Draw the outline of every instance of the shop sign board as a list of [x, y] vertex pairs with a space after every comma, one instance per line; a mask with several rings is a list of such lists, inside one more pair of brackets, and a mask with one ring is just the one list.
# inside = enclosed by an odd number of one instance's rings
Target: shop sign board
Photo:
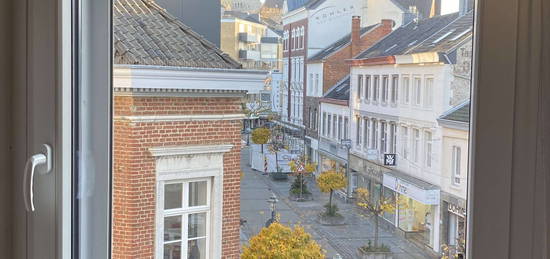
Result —
[[384, 154], [384, 165], [387, 166], [396, 166], [396, 154]]
[[454, 204], [450, 203], [448, 205], [448, 211], [459, 216], [464, 217], [466, 216], [466, 209]]
[[428, 205], [438, 205], [440, 201], [440, 196], [439, 190], [428, 190], [422, 189], [406, 181], [397, 178], [388, 174], [384, 174], [383, 181], [383, 185], [391, 189], [396, 192], [409, 197], [422, 203]]

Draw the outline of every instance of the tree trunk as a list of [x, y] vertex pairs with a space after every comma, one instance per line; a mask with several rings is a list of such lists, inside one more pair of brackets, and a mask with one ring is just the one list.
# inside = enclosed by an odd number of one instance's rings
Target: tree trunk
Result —
[[302, 199], [303, 193], [303, 183], [302, 174], [297, 175], [299, 176], [300, 184], [300, 199]]
[[374, 238], [374, 247], [378, 247], [379, 228], [379, 214], [375, 214], [375, 221]]
[[331, 188], [329, 196], [329, 213], [332, 209], [332, 199], [333, 191]]
[[279, 152], [275, 151], [275, 155], [276, 161], [275, 159], [276, 167], [276, 172], [278, 173], [279, 172], [278, 157], [278, 153]]
[[264, 145], [265, 144], [261, 144], [261, 152], [263, 155], [264, 151], [264, 147], [263, 149]]

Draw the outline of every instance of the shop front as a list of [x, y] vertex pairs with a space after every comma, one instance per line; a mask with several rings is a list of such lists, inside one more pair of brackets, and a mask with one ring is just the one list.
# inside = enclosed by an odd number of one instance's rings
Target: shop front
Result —
[[384, 173], [383, 178], [384, 194], [390, 197], [394, 196], [397, 204], [396, 209], [396, 216], [395, 218], [397, 229], [401, 231], [403, 235], [412, 241], [421, 244], [438, 253], [440, 249], [439, 231], [440, 225], [440, 189], [436, 186], [404, 174], [394, 171]]
[[[369, 200], [373, 203], [378, 203], [383, 196], [385, 200], [387, 200], [395, 202], [396, 198], [394, 191], [382, 185], [384, 172], [389, 172], [391, 169], [372, 162], [356, 154], [350, 154], [350, 168], [357, 176], [357, 188], [365, 188], [369, 193]], [[383, 218], [389, 223], [394, 226], [397, 224], [396, 217], [396, 213], [384, 213]]]
[[[335, 170], [338, 172], [346, 173], [347, 159], [347, 150], [337, 143], [329, 140], [323, 139], [319, 139], [319, 157], [318, 172], [321, 173], [330, 170]], [[341, 190], [336, 191], [336, 194], [340, 196], [345, 199], [348, 197], [348, 190], [354, 190], [357, 186], [357, 176], [351, 169], [348, 183], [352, 188], [345, 188]]]
[[306, 136], [304, 140], [306, 151], [306, 155], [308, 159], [309, 162], [318, 164], [319, 162], [319, 156], [318, 152], [319, 146], [319, 141], [315, 139], [308, 136]]
[[466, 200], [444, 192], [441, 193], [442, 223], [441, 240], [442, 244], [447, 245], [452, 253], [465, 254], [466, 215]]

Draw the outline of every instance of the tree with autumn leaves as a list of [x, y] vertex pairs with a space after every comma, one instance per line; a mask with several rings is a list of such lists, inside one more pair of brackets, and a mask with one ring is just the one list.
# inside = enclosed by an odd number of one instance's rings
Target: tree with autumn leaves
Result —
[[405, 203], [398, 200], [397, 202], [395, 200], [382, 197], [377, 201], [371, 201], [370, 194], [368, 190], [364, 188], [357, 188], [356, 191], [357, 205], [371, 214], [374, 218], [375, 227], [374, 230], [374, 246], [366, 246], [370, 249], [378, 249], [385, 246], [379, 246], [378, 242], [379, 236], [379, 218], [385, 213], [394, 213], [396, 208], [396, 203], [402, 208], [406, 207]]
[[260, 144], [261, 146], [261, 152], [263, 153], [264, 150], [263, 149], [265, 143], [266, 145], [271, 137], [271, 132], [269, 129], [265, 128], [257, 128], [252, 131], [252, 141], [256, 144]]
[[334, 170], [329, 170], [322, 173], [317, 178], [317, 183], [321, 192], [329, 193], [329, 202], [326, 206], [326, 210], [325, 215], [331, 217], [337, 216], [337, 206], [332, 204], [332, 199], [334, 190], [337, 190], [346, 187], [347, 183], [346, 178], [344, 174], [333, 169]]
[[302, 227], [298, 226], [291, 228], [283, 225], [278, 222], [274, 222], [268, 227], [263, 228], [258, 235], [251, 238], [248, 245], [244, 245], [241, 257], [243, 259], [256, 259], [260, 258], [265, 259], [296, 259], [300, 258], [305, 259], [320, 259], [325, 258], [324, 251]]
[[295, 181], [291, 186], [290, 192], [295, 195], [299, 193], [299, 199], [303, 199], [303, 194], [310, 194], [305, 183], [304, 177], [314, 172], [316, 168], [316, 164], [308, 162], [308, 158], [302, 155], [296, 159], [290, 161], [289, 164], [291, 170], [296, 177]]

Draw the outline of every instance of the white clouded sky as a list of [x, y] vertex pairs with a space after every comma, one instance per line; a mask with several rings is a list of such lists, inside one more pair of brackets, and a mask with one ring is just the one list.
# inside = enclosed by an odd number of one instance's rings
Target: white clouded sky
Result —
[[457, 12], [459, 8], [459, 0], [442, 0], [442, 7], [441, 14], [446, 14], [450, 13]]

